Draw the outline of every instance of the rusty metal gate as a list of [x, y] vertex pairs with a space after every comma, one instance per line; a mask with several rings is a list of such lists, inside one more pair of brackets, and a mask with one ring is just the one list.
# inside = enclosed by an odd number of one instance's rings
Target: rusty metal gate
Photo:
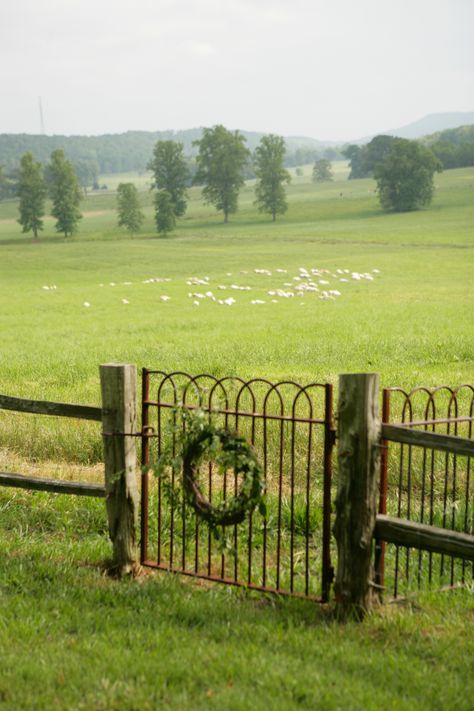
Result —
[[[453, 453], [437, 451], [428, 447], [384, 441], [382, 449], [379, 513], [472, 535], [474, 531], [474, 504], [471, 457]], [[443, 386], [431, 388], [419, 387], [407, 391], [399, 387], [386, 388], [383, 392], [382, 421], [387, 424], [395, 424], [440, 434], [455, 435], [469, 439], [474, 438], [474, 385], [463, 384], [454, 388]], [[377, 541], [375, 559], [376, 581], [395, 597], [411, 589], [471, 584], [474, 580], [474, 563], [453, 556], [398, 546]]]
[[[331, 456], [335, 438], [332, 403], [332, 385], [315, 383], [305, 386], [289, 381], [274, 383], [258, 378], [247, 381], [234, 377], [217, 378], [207, 374], [192, 376], [183, 372], [168, 373], [144, 369], [142, 384], [142, 457], [141, 562], [145, 566], [262, 591], [307, 597], [319, 601], [327, 601], [333, 574], [331, 563]], [[215, 422], [241, 434], [252, 444], [263, 467], [265, 479], [266, 515], [254, 512], [248, 521], [232, 527], [227, 536], [228, 548], [224, 548], [215, 541], [206, 525], [182, 499], [177, 506], [169, 492], [176, 482], [172, 473], [171, 488], [153, 474], [153, 468], [165, 446], [174, 447], [176, 443], [176, 419], [178, 407], [203, 410], [211, 414]], [[210, 461], [201, 473], [203, 490], [211, 503], [234, 495], [240, 484], [231, 473], [219, 473]]]

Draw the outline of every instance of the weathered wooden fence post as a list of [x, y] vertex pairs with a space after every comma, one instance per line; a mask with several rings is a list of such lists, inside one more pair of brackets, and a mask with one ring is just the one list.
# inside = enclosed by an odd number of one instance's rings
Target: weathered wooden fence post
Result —
[[138, 510], [138, 494], [136, 476], [136, 451], [135, 438], [127, 434], [136, 432], [136, 369], [135, 365], [113, 364], [100, 365], [100, 375], [102, 399], [102, 417], [104, 449], [106, 499], [109, 533], [113, 546], [113, 559], [111, 571], [119, 576], [137, 573], [139, 569], [136, 547], [136, 529]]
[[338, 551], [338, 561], [335, 585], [336, 609], [337, 618], [343, 621], [351, 617], [362, 619], [370, 606], [372, 594], [372, 541], [377, 511], [377, 480], [380, 445], [381, 424], [378, 415], [379, 376], [375, 374], [348, 374], [339, 376], [338, 437], [338, 489], [336, 501], [336, 518], [334, 529]]

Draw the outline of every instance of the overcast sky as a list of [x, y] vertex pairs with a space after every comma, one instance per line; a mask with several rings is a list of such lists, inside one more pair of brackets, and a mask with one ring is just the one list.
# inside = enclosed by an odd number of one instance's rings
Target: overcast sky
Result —
[[343, 141], [401, 126], [434, 112], [474, 110], [474, 0], [2, 0], [0, 10], [0, 133], [41, 133], [38, 96], [42, 98], [45, 130], [49, 134], [97, 134], [141, 130], [181, 129], [222, 123], [227, 127]]

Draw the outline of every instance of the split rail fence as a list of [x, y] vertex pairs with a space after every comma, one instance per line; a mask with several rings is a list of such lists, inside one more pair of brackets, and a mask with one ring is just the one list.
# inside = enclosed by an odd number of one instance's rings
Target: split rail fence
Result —
[[[136, 367], [111, 363], [100, 367], [102, 402], [101, 408], [27, 400], [0, 395], [0, 409], [101, 422], [104, 447], [105, 485], [58, 481], [0, 471], [0, 485], [105, 498], [116, 574], [133, 573], [139, 567], [136, 531], [141, 506], [140, 561], [143, 565], [246, 587], [328, 601], [333, 574], [331, 561], [337, 544], [337, 569], [334, 587], [336, 607], [342, 619], [355, 612], [362, 618], [375, 594], [385, 590], [396, 596], [406, 585], [439, 582], [453, 584], [474, 580], [474, 512], [470, 462], [473, 456], [474, 388], [468, 385], [457, 388], [417, 389], [409, 393], [397, 388], [384, 390], [381, 420], [378, 413], [379, 387], [377, 374], [340, 375], [337, 426], [338, 473], [337, 494], [332, 479], [332, 454], [335, 441], [331, 385], [319, 384], [303, 387], [295, 383], [276, 383], [258, 379], [246, 382], [238, 379], [143, 370], [141, 430], [137, 428]], [[159, 456], [178, 406], [208, 410], [226, 426], [239, 431], [253, 444], [264, 465], [267, 488], [267, 514], [232, 529], [233, 554], [218, 551], [204, 525], [182, 504], [180, 511], [168, 506], [160, 482], [148, 473]], [[205, 486], [208, 497], [234, 495], [239, 482], [218, 476], [210, 462]], [[136, 484], [136, 440], [141, 438], [141, 497]]]

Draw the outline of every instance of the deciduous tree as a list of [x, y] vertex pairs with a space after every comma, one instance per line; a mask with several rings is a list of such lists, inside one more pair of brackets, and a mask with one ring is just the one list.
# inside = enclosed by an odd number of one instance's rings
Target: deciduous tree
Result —
[[312, 176], [313, 182], [324, 182], [333, 180], [333, 174], [331, 166], [331, 161], [323, 158], [316, 161], [313, 167]]
[[256, 201], [259, 211], [271, 213], [274, 222], [277, 214], [283, 214], [287, 209], [286, 193], [284, 184], [290, 182], [291, 178], [290, 174], [283, 166], [286, 150], [284, 138], [270, 134], [263, 137], [256, 149], [254, 162], [257, 181], [255, 190], [256, 194]]
[[72, 163], [66, 159], [63, 150], [57, 149], [51, 155], [51, 160], [47, 171], [50, 194], [53, 202], [52, 214], [56, 219], [56, 223], [55, 227], [57, 232], [62, 232], [66, 237], [74, 234], [77, 230], [78, 222], [82, 217], [79, 207], [81, 196], [81, 191], [78, 179], [74, 171]]
[[385, 135], [377, 135], [369, 143], [363, 146], [349, 145], [342, 152], [350, 161], [351, 172], [348, 179], [356, 179], [370, 177], [373, 175], [377, 165], [382, 161], [396, 139], [394, 137]]
[[47, 189], [43, 174], [43, 169], [41, 163], [35, 162], [31, 152], [27, 152], [22, 156], [20, 164], [18, 187], [17, 188], [19, 199], [19, 217], [18, 221], [22, 226], [22, 232], [26, 233], [32, 231], [35, 239], [43, 228], [44, 205]]
[[154, 148], [153, 157], [147, 167], [153, 172], [154, 178], [153, 188], [166, 191], [171, 197], [175, 216], [179, 217], [185, 214], [187, 204], [186, 200], [187, 194], [187, 187], [189, 180], [189, 172], [187, 162], [183, 154], [183, 145], [171, 140], [157, 141]]
[[158, 233], [165, 236], [175, 228], [176, 218], [172, 196], [168, 191], [160, 190], [155, 195], [155, 219]]
[[363, 147], [352, 144], [345, 147], [342, 152], [345, 157], [350, 161], [350, 169], [349, 180], [368, 177], [370, 173], [365, 166], [364, 154]]
[[239, 190], [244, 183], [243, 172], [245, 165], [249, 159], [250, 154], [245, 144], [245, 138], [238, 131], [232, 132], [221, 125], [217, 125], [211, 128], [205, 128], [201, 139], [193, 142], [199, 149], [197, 157], [197, 170], [194, 181], [196, 184], [203, 185], [203, 195], [206, 202], [214, 205], [216, 209], [224, 212], [224, 223], [228, 222], [229, 215], [237, 211]]
[[132, 183], [119, 183], [117, 190], [118, 225], [126, 228], [131, 236], [140, 230], [142, 224], [144, 219], [144, 215], [140, 209], [137, 187]]
[[381, 162], [376, 166], [375, 175], [380, 201], [384, 210], [400, 212], [414, 210], [431, 202], [434, 188], [433, 181], [434, 173], [441, 171], [441, 164], [431, 151], [417, 142], [404, 139], [395, 139], [389, 151]]
[[93, 159], [79, 159], [74, 164], [75, 171], [81, 186], [84, 190], [84, 193], [87, 193], [87, 188], [96, 185], [98, 181], [99, 171], [99, 167], [97, 161]]

